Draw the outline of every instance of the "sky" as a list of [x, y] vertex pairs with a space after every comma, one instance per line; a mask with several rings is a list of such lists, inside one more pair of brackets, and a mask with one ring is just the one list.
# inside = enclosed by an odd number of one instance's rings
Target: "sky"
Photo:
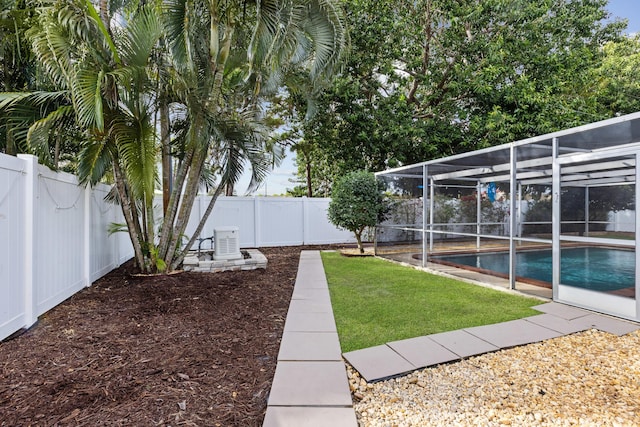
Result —
[[[285, 193], [287, 188], [292, 188], [296, 185], [288, 180], [294, 179], [296, 175], [296, 168], [294, 164], [294, 154], [287, 151], [287, 156], [281, 166], [272, 171], [265, 182], [255, 193], [258, 195], [281, 195]], [[628, 19], [628, 24], [627, 33], [631, 34], [640, 33], [640, 0], [609, 0], [608, 9], [612, 16], [611, 18], [617, 18]], [[243, 196], [248, 185], [248, 177], [246, 173], [237, 186], [237, 194]]]
[[640, 0], [609, 0], [608, 11], [615, 17], [624, 18], [628, 19], [628, 27], [627, 31], [629, 34], [640, 33]]

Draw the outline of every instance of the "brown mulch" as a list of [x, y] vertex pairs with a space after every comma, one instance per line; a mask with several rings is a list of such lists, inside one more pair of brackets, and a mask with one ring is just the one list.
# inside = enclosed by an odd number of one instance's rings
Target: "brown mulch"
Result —
[[260, 426], [263, 420], [287, 311], [295, 280], [301, 247], [261, 248], [268, 260], [267, 270], [215, 273], [192, 273], [147, 277], [134, 276], [130, 263], [120, 267], [41, 317], [36, 325], [20, 336], [0, 343], [0, 426], [97, 426]]

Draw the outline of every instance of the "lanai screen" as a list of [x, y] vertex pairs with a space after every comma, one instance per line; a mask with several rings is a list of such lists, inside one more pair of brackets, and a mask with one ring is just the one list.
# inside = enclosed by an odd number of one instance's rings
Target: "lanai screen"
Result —
[[[388, 220], [376, 229], [376, 252], [381, 255], [425, 266], [434, 254], [505, 249], [511, 254], [514, 269], [516, 252], [534, 247], [552, 250], [555, 260], [552, 273], [555, 300], [574, 300], [574, 295], [564, 296], [562, 284], [561, 251], [576, 245], [620, 247], [635, 250], [636, 240], [637, 159], [640, 152], [640, 113], [630, 115], [478, 151], [425, 162], [378, 173], [393, 201], [393, 208]], [[635, 299], [633, 307], [627, 305], [623, 317], [637, 318], [638, 309]], [[575, 305], [588, 306], [589, 295], [580, 295]], [[515, 274], [511, 271], [511, 287], [516, 287]]]

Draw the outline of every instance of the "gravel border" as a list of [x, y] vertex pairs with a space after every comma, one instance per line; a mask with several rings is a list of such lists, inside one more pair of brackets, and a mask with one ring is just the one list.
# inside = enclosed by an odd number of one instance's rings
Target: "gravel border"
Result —
[[593, 329], [588, 331], [474, 357], [457, 362], [416, 371], [406, 376], [369, 385], [348, 365], [348, 375], [359, 425], [363, 427], [454, 426], [640, 426], [640, 330], [620, 337]]

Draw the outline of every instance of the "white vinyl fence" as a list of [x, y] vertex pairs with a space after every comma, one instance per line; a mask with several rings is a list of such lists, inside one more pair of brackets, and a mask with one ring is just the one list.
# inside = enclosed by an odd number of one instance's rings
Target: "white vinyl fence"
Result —
[[[133, 256], [132, 246], [127, 233], [107, 234], [109, 223], [124, 222], [120, 207], [103, 201], [110, 188], [104, 184], [92, 189], [78, 186], [78, 179], [71, 174], [54, 172], [38, 163], [34, 156], [22, 155], [15, 157], [0, 154], [0, 341], [23, 328], [33, 325], [39, 316], [98, 279]], [[200, 237], [210, 237], [217, 226], [238, 226], [241, 247], [293, 246], [307, 244], [347, 243], [355, 241], [351, 233], [337, 229], [328, 222], [326, 212], [330, 199], [247, 197], [220, 197]], [[194, 231], [210, 200], [210, 196], [198, 196], [187, 230], [188, 237]], [[161, 207], [161, 198], [156, 203]]]
[[5, 338], [20, 329], [33, 325], [39, 316], [133, 256], [129, 237], [124, 233], [108, 236], [107, 226], [113, 222], [122, 222], [120, 207], [103, 202], [104, 197], [109, 190], [108, 186], [100, 185], [93, 189], [78, 186], [78, 179], [70, 174], [54, 172], [37, 163], [37, 159], [29, 155], [21, 155], [17, 158], [0, 154], [0, 340]]
[[635, 232], [635, 210], [621, 210], [623, 211], [610, 212], [608, 219], [610, 223], [607, 226], [607, 231], [622, 232]]
[[[239, 226], [240, 247], [253, 247], [293, 246], [300, 245], [346, 243], [356, 242], [352, 232], [340, 230], [327, 221], [327, 210], [330, 198], [256, 197], [219, 197], [200, 235], [203, 239], [212, 236], [215, 227], [224, 226]], [[185, 234], [191, 236], [211, 200], [211, 196], [198, 196]]]

